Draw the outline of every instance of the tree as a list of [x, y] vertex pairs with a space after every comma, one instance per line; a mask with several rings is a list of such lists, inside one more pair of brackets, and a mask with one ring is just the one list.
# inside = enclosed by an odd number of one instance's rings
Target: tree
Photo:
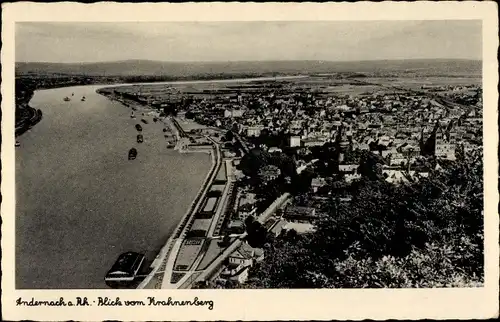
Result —
[[470, 273], [462, 268], [459, 263], [465, 249], [475, 252], [477, 245], [473, 245], [467, 239], [461, 239], [459, 244], [447, 242], [426, 244], [423, 249], [413, 249], [411, 253], [404, 257], [385, 256], [376, 260], [371, 258], [355, 259], [352, 255], [343, 261], [334, 261], [335, 277], [331, 279], [331, 286], [338, 288], [353, 287], [358, 288], [399, 287], [470, 287], [481, 286], [482, 282], [481, 276], [475, 273]]
[[257, 248], [261, 248], [265, 244], [267, 235], [267, 230], [263, 227], [261, 223], [257, 221], [253, 221], [250, 225], [248, 230], [247, 241], [250, 246]]
[[255, 218], [251, 215], [247, 217], [246, 217], [244, 222], [246, 231], [247, 233], [251, 233], [250, 232], [253, 226], [252, 225], [255, 220]]
[[378, 180], [383, 179], [382, 172], [382, 167], [383, 161], [380, 156], [374, 154], [370, 152], [364, 151], [364, 152], [361, 156], [358, 171], [362, 176], [370, 180]]
[[309, 168], [306, 169], [299, 174], [295, 174], [292, 178], [292, 182], [290, 191], [295, 194], [299, 194], [303, 193], [308, 192], [311, 186], [312, 179], [316, 176], [314, 172], [314, 171]]
[[234, 136], [233, 132], [229, 130], [229, 131], [226, 132], [225, 137], [225, 141], [233, 141], [234, 137]]
[[[443, 169], [429, 173], [429, 177], [404, 185], [394, 186], [382, 180], [372, 180], [365, 178], [353, 184], [352, 191], [353, 198], [349, 205], [331, 201], [326, 214], [318, 218], [316, 232], [312, 234], [280, 237], [266, 240], [269, 246], [265, 248], [266, 260], [252, 272], [252, 283], [257, 287], [283, 288], [320, 287], [428, 287], [453, 286], [476, 286], [481, 284], [484, 278], [483, 247], [483, 208], [482, 157], [480, 152], [465, 156], [464, 162], [453, 162], [443, 165]], [[253, 227], [254, 232], [260, 228]]]
[[294, 229], [289, 229], [286, 233], [285, 238], [289, 240], [293, 241], [297, 240], [299, 236], [296, 230]]
[[221, 247], [226, 247], [230, 245], [231, 241], [231, 239], [228, 233], [226, 233], [223, 238], [221, 242], [219, 243]]
[[281, 153], [276, 153], [271, 156], [270, 157], [269, 163], [278, 167], [283, 174], [284, 176], [288, 176], [292, 177], [296, 175], [297, 174], [296, 165], [294, 159], [284, 153], [280, 152]]
[[248, 153], [243, 156], [240, 162], [239, 167], [245, 175], [250, 176], [256, 176], [260, 168], [264, 166], [269, 164], [270, 157], [269, 153], [259, 148], [253, 148]]

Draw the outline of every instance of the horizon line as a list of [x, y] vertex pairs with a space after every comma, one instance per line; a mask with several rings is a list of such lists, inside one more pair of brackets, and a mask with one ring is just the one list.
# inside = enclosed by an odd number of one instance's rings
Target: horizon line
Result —
[[275, 60], [272, 59], [268, 60], [222, 60], [204, 61], [200, 60], [194, 61], [167, 61], [147, 59], [134, 59], [112, 60], [106, 61], [78, 62], [61, 62], [39, 61], [14, 61], [15, 64], [21, 63], [30, 64], [61, 64], [63, 65], [80, 64], [84, 65], [87, 64], [120, 63], [125, 62], [144, 62], [167, 63], [187, 64], [190, 63], [254, 63], [277, 62], [306, 62], [329, 63], [344, 63], [367, 62], [402, 61], [423, 61], [438, 60], [445, 61], [443, 60], [452, 61], [482, 61], [482, 58], [399, 58], [397, 59], [374, 59], [352, 60], [335, 60], [313, 59]]

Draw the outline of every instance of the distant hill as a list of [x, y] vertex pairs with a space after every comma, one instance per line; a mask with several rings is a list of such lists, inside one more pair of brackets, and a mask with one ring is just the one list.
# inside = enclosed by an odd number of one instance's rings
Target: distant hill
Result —
[[16, 75], [39, 74], [49, 74], [101, 76], [154, 76], [187, 77], [196, 75], [247, 74], [307, 74], [345, 72], [376, 73], [388, 74], [395, 73], [415, 73], [420, 75], [481, 76], [482, 61], [470, 60], [441, 60], [397, 60], [375, 61], [339, 62], [327, 61], [276, 61], [222, 62], [168, 62], [141, 60], [131, 60], [111, 62], [85, 63], [72, 63], [68, 64], [56, 63], [16, 62]]

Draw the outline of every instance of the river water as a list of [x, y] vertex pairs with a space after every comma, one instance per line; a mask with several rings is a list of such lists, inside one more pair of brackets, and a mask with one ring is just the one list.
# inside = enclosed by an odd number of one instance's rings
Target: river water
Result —
[[[148, 262], [152, 261], [179, 222], [198, 191], [211, 165], [210, 155], [202, 153], [181, 154], [171, 149], [167, 149], [162, 124], [156, 123], [148, 116], [149, 124], [143, 124], [144, 143], [138, 144], [136, 140], [137, 132], [134, 126], [139, 121], [130, 118], [130, 109], [94, 92], [99, 86], [80, 86], [37, 91], [29, 104], [43, 111], [43, 119], [31, 130], [18, 138], [21, 144], [16, 150], [16, 289], [55, 289], [106, 288], [104, 276], [119, 254], [126, 251], [137, 251], [146, 253]], [[135, 146], [138, 151], [137, 160], [128, 161], [128, 150]], [[63, 101], [64, 96], [75, 95], [70, 102]], [[83, 95], [86, 99], [85, 103], [80, 100]]]
[[[139, 121], [130, 118], [130, 109], [95, 92], [98, 88], [133, 84], [79, 86], [37, 91], [30, 102], [31, 107], [43, 110], [43, 119], [35, 127], [18, 138], [22, 146], [16, 149], [16, 214], [15, 269], [17, 289], [85, 289], [106, 288], [104, 276], [119, 255], [126, 251], [145, 252], [148, 265], [154, 258], [178, 224], [199, 190], [211, 164], [209, 155], [201, 153], [180, 154], [166, 147], [162, 124], [155, 124], [149, 116], [149, 125], [142, 124], [145, 143], [137, 144], [135, 124]], [[279, 76], [241, 79], [164, 82], [147, 84], [166, 84], [227, 83], [304, 78], [308, 76]], [[132, 161], [128, 161], [128, 150], [133, 147], [138, 150], [138, 158]], [[73, 98], [69, 103], [62, 100], [65, 96]], [[87, 101], [80, 101], [83, 95]]]

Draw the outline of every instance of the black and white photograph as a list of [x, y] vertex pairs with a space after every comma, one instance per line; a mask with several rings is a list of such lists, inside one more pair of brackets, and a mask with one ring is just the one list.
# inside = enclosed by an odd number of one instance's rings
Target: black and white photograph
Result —
[[[495, 144], [486, 152], [484, 121], [496, 119], [496, 106], [486, 104], [483, 18], [422, 19], [259, 20], [112, 21], [99, 20], [43, 21], [21, 19], [13, 23], [12, 118], [5, 118], [8, 106], [2, 105], [2, 172], [12, 170], [14, 181], [9, 192], [2, 181], [2, 198], [12, 197], [14, 209], [8, 213], [13, 229], [11, 242], [2, 241], [2, 249], [11, 248], [13, 291], [91, 291], [133, 295], [132, 290], [156, 296], [144, 298], [143, 305], [166, 305], [157, 292], [188, 290], [195, 295], [194, 306], [211, 306], [207, 291], [298, 290], [351, 290], [484, 289], [486, 284], [485, 217], [498, 217], [496, 205], [485, 211], [485, 170], [497, 199], [497, 168], [486, 170], [485, 155], [496, 157], [497, 133], [491, 134]], [[99, 306], [121, 301], [114, 296], [89, 303]], [[33, 305], [32, 295], [17, 299], [16, 306]], [[12, 166], [6, 169], [5, 152], [11, 150]]]

